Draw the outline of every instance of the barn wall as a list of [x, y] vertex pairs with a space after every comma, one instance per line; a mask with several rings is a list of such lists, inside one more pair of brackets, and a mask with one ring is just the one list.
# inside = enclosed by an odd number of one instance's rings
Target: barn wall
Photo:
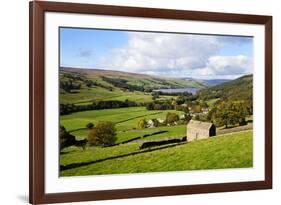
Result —
[[[187, 129], [187, 141], [192, 141], [198, 139], [196, 140], [204, 139], [209, 137], [209, 130], [205, 130], [192, 128], [188, 128], [190, 129]], [[197, 138], [196, 136], [197, 134]]]

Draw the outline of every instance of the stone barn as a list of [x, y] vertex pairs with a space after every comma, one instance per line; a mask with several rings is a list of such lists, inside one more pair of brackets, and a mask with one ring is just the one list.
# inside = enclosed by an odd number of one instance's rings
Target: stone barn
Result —
[[214, 124], [213, 123], [197, 121], [193, 120], [191, 120], [187, 125], [187, 141], [190, 141], [203, 139], [213, 136], [217, 135], [216, 134], [216, 128]]

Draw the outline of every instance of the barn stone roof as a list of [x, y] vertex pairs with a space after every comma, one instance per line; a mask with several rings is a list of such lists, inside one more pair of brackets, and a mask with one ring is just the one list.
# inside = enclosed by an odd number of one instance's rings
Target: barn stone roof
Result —
[[213, 124], [208, 122], [204, 122], [192, 120], [190, 120], [190, 121], [187, 125], [189, 129], [196, 128], [196, 129], [200, 129], [209, 130]]

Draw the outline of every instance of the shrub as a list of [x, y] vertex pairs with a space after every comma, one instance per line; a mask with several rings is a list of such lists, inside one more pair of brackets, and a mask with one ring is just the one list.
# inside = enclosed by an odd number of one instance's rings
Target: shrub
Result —
[[161, 110], [161, 105], [159, 104], [155, 104], [154, 106], [154, 110]]
[[60, 138], [60, 150], [61, 150], [66, 147], [74, 145], [76, 140], [75, 138], [76, 137], [70, 134], [66, 130], [63, 126], [60, 126], [60, 134], [59, 132], [60, 136], [59, 134]]
[[99, 146], [104, 146], [102, 147], [110, 146], [114, 145], [116, 141], [116, 130], [114, 124], [111, 122], [101, 122], [97, 124], [97, 126], [90, 130], [88, 137], [88, 141], [90, 145]]
[[94, 124], [91, 122], [90, 122], [85, 126], [89, 129], [90, 129], [94, 128]]
[[201, 111], [201, 106], [199, 105], [195, 105], [193, 108], [193, 112], [196, 113], [200, 113]]
[[179, 116], [175, 113], [167, 113], [166, 118], [166, 123], [169, 124], [173, 124], [178, 121], [179, 121]]
[[208, 120], [208, 115], [206, 114], [200, 113], [198, 113], [194, 115], [194, 119], [198, 121], [206, 122], [210, 120]]
[[138, 128], [143, 129], [147, 127], [147, 123], [146, 119], [143, 119], [139, 120], [138, 124]]
[[214, 112], [212, 116], [213, 120], [217, 126], [223, 126], [227, 127], [230, 125], [235, 125], [239, 123], [239, 125], [245, 125], [246, 123], [245, 117], [247, 116], [248, 112], [247, 113], [247, 108], [244, 102], [236, 101], [228, 101], [224, 102], [221, 102], [217, 107]]
[[195, 114], [197, 115], [194, 115], [194, 119], [198, 121], [200, 121], [200, 117], [199, 114]]
[[155, 103], [151, 102], [147, 104], [146, 107], [147, 110], [153, 110], [154, 108], [154, 104]]

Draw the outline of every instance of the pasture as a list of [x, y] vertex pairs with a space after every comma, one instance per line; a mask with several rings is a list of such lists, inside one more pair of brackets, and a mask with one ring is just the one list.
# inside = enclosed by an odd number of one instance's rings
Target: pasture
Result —
[[214, 137], [203, 140], [186, 143], [167, 145], [144, 150], [139, 150], [140, 142], [130, 143], [106, 148], [94, 147], [88, 147], [84, 152], [81, 148], [73, 147], [65, 148], [60, 156], [61, 176], [72, 176], [91, 175], [114, 174], [137, 173], [154, 172], [177, 171], [191, 170], [212, 169], [237, 168], [248, 168], [253, 166], [253, 155], [252, 151], [253, 145], [253, 131], [244, 131], [236, 133]]
[[[150, 102], [152, 101], [152, 97], [151, 94], [139, 91], [124, 91], [118, 88], [114, 88], [113, 92], [105, 88], [96, 86], [94, 86], [90, 88], [83, 87], [76, 93], [60, 93], [60, 102], [61, 104], [65, 104], [70, 103], [68, 104], [83, 105], [92, 104], [94, 100], [95, 101], [101, 101], [116, 100], [123, 101], [127, 100], [132, 101], [139, 103], [143, 103]], [[171, 98], [171, 96], [160, 96], [159, 100]]]
[[131, 92], [122, 91], [122, 90], [118, 88], [114, 88], [114, 92], [107, 89], [100, 87], [93, 87], [91, 88], [84, 88], [80, 89], [78, 93], [60, 93], [60, 103], [64, 104], [69, 103], [73, 103], [78, 105], [85, 104], [90, 104], [95, 100], [104, 100], [102, 101], [111, 100], [127, 100], [125, 99], [131, 100], [137, 102], [147, 102], [151, 101], [151, 95], [147, 95], [142, 92], [137, 91]]
[[[198, 95], [180, 94], [173, 96], [158, 94], [152, 91], [162, 88], [195, 88], [199, 89], [206, 87], [195, 80], [160, 78], [153, 76], [122, 72], [93, 69], [88, 70], [64, 68], [60, 76], [60, 105], [64, 105], [61, 109], [60, 123], [70, 134], [72, 140], [76, 142], [60, 150], [60, 176], [69, 176], [97, 175], [177, 171], [211, 169], [238, 168], [247, 168], [253, 166], [253, 141], [252, 120], [247, 117], [252, 116], [250, 99], [252, 91], [252, 77], [248, 76], [220, 85], [202, 89]], [[87, 145], [85, 150], [78, 146], [89, 135], [89, 129], [85, 127], [90, 122], [95, 125], [103, 121], [108, 121], [113, 123], [116, 130], [117, 141], [106, 145], [111, 147], [99, 147], [105, 144]], [[217, 136], [198, 141], [187, 142], [183, 141], [174, 141], [187, 136], [186, 124], [188, 120], [188, 110], [191, 117], [199, 121], [222, 122], [217, 124]], [[226, 108], [221, 106], [220, 112], [215, 111], [211, 116], [206, 116], [208, 112], [220, 105], [222, 99], [226, 100], [227, 106], [235, 115], [230, 115], [233, 119], [223, 118], [221, 117]], [[155, 127], [149, 126], [141, 119], [151, 120], [162, 125]], [[245, 101], [247, 108], [245, 112], [237, 112], [246, 106], [234, 103], [238, 101]], [[78, 106], [83, 105], [98, 104], [101, 100], [106, 106], [97, 107], [91, 106]], [[140, 149], [143, 144], [156, 143], [157, 146]], [[240, 127], [240, 119], [244, 118], [249, 124]], [[62, 131], [60, 135], [60, 143], [64, 142], [66, 134]], [[127, 102], [124, 107], [116, 103], [111, 105], [111, 101]], [[164, 145], [158, 142], [167, 142], [166, 138], [172, 143]], [[162, 123], [169, 112], [177, 115], [168, 115], [166, 122]], [[186, 115], [184, 120], [178, 118], [184, 114], [185, 109]], [[103, 131], [114, 130], [106, 127]], [[140, 105], [149, 107], [129, 107]], [[143, 126], [137, 127], [140, 120]], [[135, 103], [129, 105], [128, 101]], [[96, 137], [104, 135], [99, 133]], [[92, 131], [98, 131], [97, 127]], [[228, 127], [229, 124], [235, 127]]]
[[146, 137], [143, 139], [147, 140], [163, 138], [167, 138], [180, 137], [185, 136], [186, 129], [186, 125], [171, 126], [171, 127], [166, 126], [153, 128], [138, 129], [137, 124], [139, 120], [144, 118], [148, 120], [155, 118], [165, 119], [166, 114], [169, 112], [177, 113], [179, 115], [183, 114], [181, 111], [169, 110], [157, 110], [149, 111], [144, 107], [131, 107], [127, 108], [121, 108], [111, 109], [97, 110], [78, 112], [67, 115], [60, 116], [60, 124], [64, 126], [71, 134], [75, 135], [77, 139], [85, 139], [88, 135], [88, 131], [85, 126], [90, 122], [95, 124], [100, 121], [110, 121], [114, 123], [117, 131], [117, 143], [131, 139], [137, 137], [141, 137], [145, 135], [148, 135], [162, 131], [166, 131], [159, 134]]

